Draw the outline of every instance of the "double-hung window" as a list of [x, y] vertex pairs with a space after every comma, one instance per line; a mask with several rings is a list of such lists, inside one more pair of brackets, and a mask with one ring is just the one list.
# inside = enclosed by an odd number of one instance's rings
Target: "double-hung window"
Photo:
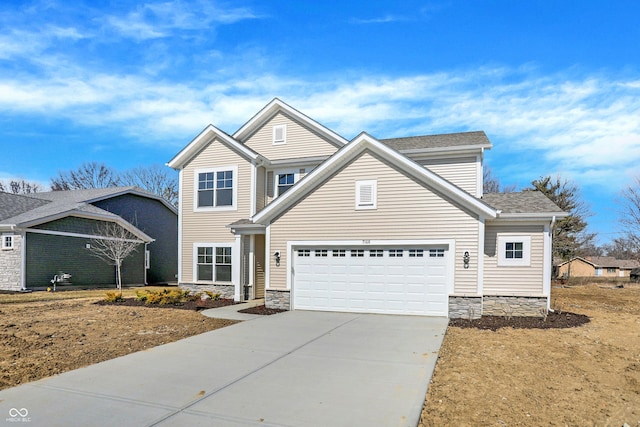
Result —
[[197, 281], [232, 282], [232, 250], [231, 246], [215, 245], [206, 245], [197, 245], [196, 262], [196, 275]]
[[295, 182], [295, 174], [292, 172], [286, 172], [277, 174], [277, 196], [281, 195], [290, 188], [292, 187]]
[[503, 235], [498, 237], [498, 266], [530, 266], [530, 258], [531, 236], [519, 236]]
[[235, 209], [236, 191], [237, 167], [227, 167], [196, 171], [196, 186], [197, 190], [196, 199], [196, 209], [204, 210], [209, 209]]

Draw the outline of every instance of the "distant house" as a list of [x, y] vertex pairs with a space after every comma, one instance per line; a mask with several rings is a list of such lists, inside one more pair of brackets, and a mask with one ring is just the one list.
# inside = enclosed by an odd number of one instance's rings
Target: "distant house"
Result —
[[576, 277], [608, 277], [612, 278], [623, 277], [629, 277], [632, 269], [640, 267], [640, 262], [633, 260], [620, 260], [613, 257], [575, 257], [570, 260], [557, 263], [555, 270], [557, 278]]
[[106, 222], [115, 223], [129, 231], [139, 243], [139, 248], [123, 263], [123, 284], [138, 284], [163, 283], [175, 281], [177, 273], [177, 209], [161, 197], [134, 187], [116, 187], [112, 188], [37, 193], [26, 195], [0, 193], [0, 289], [7, 290], [42, 289], [49, 286], [54, 275], [64, 273], [71, 275], [70, 284], [75, 285], [115, 285], [115, 269], [93, 255], [90, 250], [91, 239], [108, 237], [99, 235], [99, 225]]

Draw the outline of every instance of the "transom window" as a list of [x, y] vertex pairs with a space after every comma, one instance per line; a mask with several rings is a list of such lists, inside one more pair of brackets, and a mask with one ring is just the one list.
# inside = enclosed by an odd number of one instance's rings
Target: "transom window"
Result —
[[328, 251], [325, 249], [317, 249], [319, 250], [315, 250], [315, 256], [318, 257], [327, 257], [328, 255]]
[[232, 248], [227, 246], [199, 246], [197, 249], [197, 261], [196, 265], [197, 271], [197, 281], [232, 282]]
[[226, 208], [235, 206], [234, 183], [236, 172], [235, 168], [228, 168], [200, 171], [197, 172], [197, 193], [196, 208]]
[[303, 257], [309, 257], [310, 255], [310, 250], [306, 249], [302, 249], [298, 250], [298, 256]]
[[2, 249], [13, 249], [14, 245], [14, 236], [9, 234], [4, 234], [6, 235], [2, 235], [2, 239], [1, 246]]

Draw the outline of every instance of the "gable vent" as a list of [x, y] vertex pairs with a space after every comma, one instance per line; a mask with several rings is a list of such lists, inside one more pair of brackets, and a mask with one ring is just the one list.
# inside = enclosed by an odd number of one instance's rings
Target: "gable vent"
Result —
[[369, 180], [365, 181], [356, 181], [356, 209], [376, 209], [377, 195], [376, 193], [377, 189], [377, 181], [373, 180]]
[[286, 142], [286, 125], [275, 125], [277, 126], [273, 126], [273, 144], [285, 144]]

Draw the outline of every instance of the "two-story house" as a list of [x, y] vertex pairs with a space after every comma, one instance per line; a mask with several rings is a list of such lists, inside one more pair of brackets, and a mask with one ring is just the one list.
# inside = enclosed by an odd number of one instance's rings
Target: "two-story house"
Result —
[[167, 164], [180, 172], [179, 245], [179, 285], [185, 288], [213, 290], [238, 301], [264, 297], [267, 306], [294, 309], [466, 317], [478, 317], [482, 314], [540, 315], [549, 305], [551, 270], [551, 231], [556, 219], [567, 215], [539, 192], [482, 195], [483, 153], [492, 146], [484, 131], [387, 139], [378, 139], [364, 132], [350, 141], [275, 98], [231, 136], [210, 124]]

